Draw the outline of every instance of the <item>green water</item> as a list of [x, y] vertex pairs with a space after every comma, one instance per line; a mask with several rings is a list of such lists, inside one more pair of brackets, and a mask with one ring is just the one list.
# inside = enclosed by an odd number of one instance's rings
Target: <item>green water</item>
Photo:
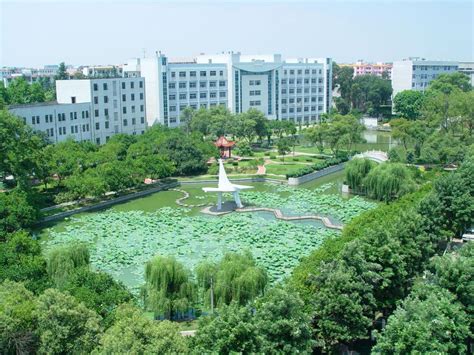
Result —
[[[320, 222], [311, 220], [292, 222], [276, 220], [273, 214], [264, 212], [248, 213], [233, 213], [218, 217], [205, 215], [200, 212], [201, 208], [181, 208], [174, 201], [183, 196], [183, 192], [170, 190], [161, 192], [117, 205], [103, 211], [78, 214], [70, 218], [47, 226], [38, 232], [46, 251], [55, 246], [76, 241], [87, 243], [91, 248], [91, 260], [93, 268], [108, 272], [131, 288], [136, 289], [143, 281], [144, 263], [156, 254], [172, 255], [192, 270], [201, 259], [217, 260], [227, 251], [250, 249], [259, 263], [267, 269], [273, 281], [279, 281], [288, 276], [301, 257], [308, 254], [319, 246], [325, 238], [339, 235], [337, 231], [329, 230]], [[341, 196], [340, 190], [345, 174], [341, 171], [296, 187], [267, 183], [242, 183], [255, 188], [241, 194], [257, 206], [279, 208], [286, 214], [298, 215], [319, 213], [328, 217], [339, 224], [344, 216], [337, 208], [347, 208], [349, 218], [374, 205], [365, 205], [360, 197]], [[190, 205], [199, 204], [216, 204], [216, 194], [204, 193], [201, 187], [218, 185], [214, 183], [200, 183], [189, 185], [181, 185], [179, 189], [187, 191], [191, 196], [182, 202]], [[325, 200], [334, 207], [324, 210]]]
[[363, 152], [369, 150], [378, 150], [388, 152], [392, 148], [398, 145], [398, 141], [393, 139], [391, 136], [391, 132], [378, 131], [372, 130], [366, 130], [362, 133], [362, 137], [366, 140], [366, 143], [360, 143], [354, 145], [354, 149]]

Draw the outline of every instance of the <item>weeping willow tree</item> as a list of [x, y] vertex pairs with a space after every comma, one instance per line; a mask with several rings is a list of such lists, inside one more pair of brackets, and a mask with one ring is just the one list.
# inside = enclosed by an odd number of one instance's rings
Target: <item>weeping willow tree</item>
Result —
[[196, 269], [198, 284], [204, 295], [204, 301], [209, 304], [211, 288], [211, 283], [214, 298], [217, 305], [229, 304], [233, 301], [237, 301], [240, 305], [244, 305], [258, 296], [263, 294], [266, 285], [268, 281], [268, 277], [265, 269], [257, 266], [250, 252], [247, 251], [243, 253], [227, 253], [219, 262], [215, 264], [207, 262], [199, 264]]
[[371, 170], [363, 182], [369, 197], [383, 201], [388, 202], [397, 198], [409, 192], [414, 191], [416, 186], [411, 173], [405, 165], [397, 163], [382, 163]]
[[368, 159], [353, 159], [347, 163], [345, 167], [345, 175], [347, 183], [351, 189], [355, 192], [360, 193], [365, 193], [366, 191], [365, 187], [363, 183], [364, 179], [372, 169], [375, 165], [375, 163]]
[[190, 279], [190, 272], [181, 264], [172, 257], [156, 256], [148, 262], [145, 267], [145, 279], [146, 283], [142, 291], [143, 300], [147, 309], [155, 313], [155, 316], [162, 315], [169, 320], [178, 312], [186, 312], [194, 305], [195, 297], [195, 285]]
[[55, 283], [56, 287], [61, 288], [66, 282], [75, 269], [82, 267], [89, 267], [90, 255], [87, 246], [83, 244], [72, 244], [54, 248], [49, 253], [47, 257], [47, 270], [49, 275]]

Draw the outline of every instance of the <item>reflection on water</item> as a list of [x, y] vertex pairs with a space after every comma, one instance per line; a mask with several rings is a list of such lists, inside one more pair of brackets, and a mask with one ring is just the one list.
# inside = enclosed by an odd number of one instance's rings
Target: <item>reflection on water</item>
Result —
[[362, 133], [362, 137], [366, 140], [366, 143], [355, 144], [355, 149], [359, 151], [375, 150], [379, 150], [387, 152], [392, 148], [398, 145], [398, 141], [393, 139], [390, 132], [377, 131], [373, 130], [366, 130]]

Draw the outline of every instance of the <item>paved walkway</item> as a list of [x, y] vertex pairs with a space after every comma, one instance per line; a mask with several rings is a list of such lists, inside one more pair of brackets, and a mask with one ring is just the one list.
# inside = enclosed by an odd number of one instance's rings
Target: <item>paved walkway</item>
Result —
[[257, 169], [257, 173], [255, 174], [260, 175], [265, 175], [266, 173], [266, 167], [263, 165], [258, 165]]

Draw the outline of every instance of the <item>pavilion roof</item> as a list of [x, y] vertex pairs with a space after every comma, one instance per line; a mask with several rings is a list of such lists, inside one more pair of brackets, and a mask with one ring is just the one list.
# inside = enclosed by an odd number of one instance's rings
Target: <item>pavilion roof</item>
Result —
[[215, 147], [231, 147], [235, 145], [235, 142], [233, 141], [227, 140], [224, 136], [220, 136], [214, 144], [217, 146]]

